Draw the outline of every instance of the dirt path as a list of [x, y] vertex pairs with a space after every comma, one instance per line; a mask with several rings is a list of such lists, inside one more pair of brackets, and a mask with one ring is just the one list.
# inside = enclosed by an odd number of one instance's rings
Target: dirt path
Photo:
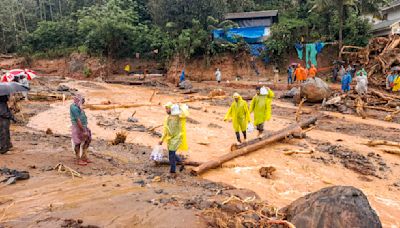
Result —
[[[394, 185], [399, 180], [400, 166], [400, 157], [386, 154], [377, 149], [368, 147], [362, 144], [372, 138], [392, 138], [396, 141], [394, 136], [400, 128], [400, 124], [389, 124], [382, 121], [370, 119], [364, 120], [357, 117], [328, 112], [322, 112], [328, 116], [319, 121], [317, 129], [310, 131], [306, 139], [295, 139], [282, 143], [272, 145], [245, 157], [238, 158], [225, 164], [223, 168], [206, 173], [203, 177], [209, 180], [226, 183], [239, 188], [251, 189], [276, 206], [281, 207], [306, 194], [333, 185], [351, 185], [363, 190], [370, 200], [372, 207], [376, 209], [385, 227], [400, 226], [400, 189]], [[230, 123], [223, 122], [223, 117], [227, 109], [228, 101], [223, 101], [215, 105], [205, 102], [191, 103], [191, 120], [188, 124], [188, 137], [190, 141], [190, 150], [188, 154], [192, 161], [206, 161], [228, 152], [231, 144], [235, 142]], [[128, 142], [151, 147], [160, 139], [156, 136], [142, 130], [162, 124], [165, 115], [162, 106], [127, 109], [119, 109], [107, 111], [87, 111], [89, 122], [96, 140], [112, 140], [116, 132], [123, 130], [128, 131]], [[88, 98], [88, 103], [100, 103], [108, 100], [114, 103], [147, 102], [152, 93], [152, 89], [143, 87], [133, 87], [96, 83], [98, 87], [91, 86], [81, 82], [69, 82], [68, 86], [77, 89]], [[50, 108], [33, 117], [28, 125], [32, 129], [44, 131], [50, 128], [55, 134], [69, 135], [69, 103], [53, 103]], [[280, 129], [293, 122], [295, 107], [291, 104], [277, 100], [273, 104], [277, 111], [267, 126], [268, 131]], [[107, 190], [116, 193], [111, 197], [116, 204], [132, 196], [126, 192], [137, 192], [131, 183], [125, 185], [124, 177], [118, 177], [121, 186], [114, 190]], [[281, 152], [288, 150], [307, 148], [309, 143], [318, 150], [312, 155], [302, 155], [286, 156]], [[266, 179], [259, 176], [258, 170], [261, 166], [275, 166], [277, 170], [272, 179]], [[172, 96], [167, 94], [157, 95], [154, 99], [154, 103], [164, 103], [181, 99], [184, 95]], [[365, 175], [364, 170], [359, 170], [366, 160], [372, 167], [372, 174]], [[84, 205], [89, 208], [91, 204], [85, 201], [85, 197], [78, 197], [75, 205]], [[131, 123], [126, 120], [135, 112], [139, 123]], [[121, 160], [135, 161], [136, 155], [127, 154]], [[118, 158], [119, 153], [105, 150], [101, 153]], [[90, 177], [88, 182], [99, 186], [101, 181]], [[100, 201], [106, 198], [112, 193], [99, 193]], [[133, 217], [123, 216], [119, 222], [132, 221]], [[112, 177], [105, 177], [104, 181], [111, 181]], [[126, 210], [137, 210], [133, 205]], [[65, 155], [64, 159], [71, 159], [71, 155]], [[93, 146], [95, 151], [102, 150]], [[155, 210], [147, 213], [159, 213]], [[149, 192], [148, 198], [154, 197]], [[318, 112], [310, 107], [313, 113]], [[72, 181], [65, 177], [64, 181]], [[74, 192], [67, 188], [66, 192]], [[251, 138], [256, 136], [252, 133]]]

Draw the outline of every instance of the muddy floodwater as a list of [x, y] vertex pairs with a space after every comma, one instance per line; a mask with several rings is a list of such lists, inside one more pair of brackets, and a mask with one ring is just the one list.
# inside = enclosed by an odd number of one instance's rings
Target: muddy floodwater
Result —
[[[300, 197], [325, 187], [336, 185], [353, 186], [362, 190], [367, 196], [372, 206], [377, 212], [385, 227], [400, 227], [400, 156], [385, 154], [381, 150], [364, 145], [370, 138], [368, 131], [382, 131], [382, 135], [395, 130], [400, 130], [400, 124], [371, 119], [364, 120], [358, 117], [326, 112], [324, 119], [318, 123], [317, 128], [307, 133], [308, 138], [288, 140], [268, 146], [247, 156], [238, 158], [225, 164], [219, 169], [208, 172], [202, 176], [213, 181], [226, 183], [239, 188], [245, 188], [253, 190], [261, 197], [277, 207], [283, 207]], [[224, 122], [223, 118], [228, 107], [222, 105], [216, 106], [206, 102], [195, 102], [188, 104], [191, 108], [187, 129], [190, 149], [188, 153], [190, 160], [202, 162], [208, 161], [229, 152], [231, 144], [235, 142], [235, 137], [230, 123]], [[153, 147], [160, 139], [145, 129], [156, 127], [163, 123], [165, 113], [162, 105], [102, 111], [86, 111], [94, 139], [112, 140], [117, 132], [123, 130], [128, 132], [127, 142]], [[148, 103], [153, 92], [151, 88], [116, 85], [97, 83], [99, 87], [85, 86], [85, 83], [67, 82], [68, 86], [76, 89], [86, 97], [89, 104], [99, 104], [103, 102], [120, 103]], [[49, 128], [56, 134], [70, 135], [69, 105], [71, 101], [53, 103], [50, 108], [31, 118], [28, 128], [45, 131]], [[277, 99], [274, 103], [273, 119], [265, 125], [268, 131], [276, 131], [294, 122], [296, 106]], [[367, 159], [374, 168], [371, 175], [363, 175], [347, 159]], [[156, 94], [152, 102], [156, 104], [163, 104], [169, 101], [173, 102], [182, 99], [183, 95]], [[277, 169], [270, 180], [259, 176], [259, 168], [271, 165]], [[308, 149], [311, 147], [317, 151], [311, 155], [284, 155], [284, 151]], [[138, 122], [132, 123], [126, 121], [133, 113]], [[360, 125], [369, 127], [354, 131]], [[249, 137], [255, 138], [257, 133], [252, 133]], [[397, 137], [398, 133], [393, 133], [393, 137]], [[161, 127], [156, 130], [161, 133]]]

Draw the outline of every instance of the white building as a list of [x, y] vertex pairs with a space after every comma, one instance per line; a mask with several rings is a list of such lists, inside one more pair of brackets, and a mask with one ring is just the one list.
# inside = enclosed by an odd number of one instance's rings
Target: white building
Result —
[[372, 30], [373, 35], [376, 36], [387, 36], [396, 34], [400, 34], [400, 0], [395, 0], [388, 6], [381, 9], [381, 13], [383, 18], [383, 21], [373, 25]]

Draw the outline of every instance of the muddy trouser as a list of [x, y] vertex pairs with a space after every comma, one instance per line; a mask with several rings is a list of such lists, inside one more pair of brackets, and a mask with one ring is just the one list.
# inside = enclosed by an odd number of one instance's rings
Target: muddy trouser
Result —
[[[235, 132], [236, 136], [238, 142], [241, 143], [240, 134], [240, 132]], [[246, 131], [244, 131], [242, 132], [245, 140], [247, 139], [247, 136]]]
[[288, 84], [292, 84], [293, 82], [293, 80], [292, 75], [288, 75]]
[[176, 151], [169, 151], [169, 155], [170, 167], [170, 173], [176, 173], [176, 163], [178, 162], [182, 162], [182, 161], [178, 155], [177, 156]]
[[10, 119], [1, 118], [0, 116], [0, 154], [6, 153], [12, 146], [10, 135]]
[[257, 124], [256, 129], [261, 133], [265, 132], [264, 131], [264, 123], [262, 123], [258, 125]]

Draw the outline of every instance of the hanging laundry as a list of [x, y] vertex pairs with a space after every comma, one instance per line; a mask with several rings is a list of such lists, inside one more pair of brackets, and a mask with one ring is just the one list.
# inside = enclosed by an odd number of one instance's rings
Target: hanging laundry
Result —
[[301, 61], [303, 58], [303, 49], [304, 45], [300, 43], [296, 43], [295, 46], [298, 56], [298, 57]]
[[309, 70], [310, 66], [310, 63], [316, 66], [317, 66], [317, 56], [318, 52], [317, 51], [315, 42], [310, 44], [306, 44], [306, 66]]
[[324, 48], [325, 44], [324, 42], [317, 42], [316, 45], [316, 49], [318, 54], [321, 53], [323, 48]]

